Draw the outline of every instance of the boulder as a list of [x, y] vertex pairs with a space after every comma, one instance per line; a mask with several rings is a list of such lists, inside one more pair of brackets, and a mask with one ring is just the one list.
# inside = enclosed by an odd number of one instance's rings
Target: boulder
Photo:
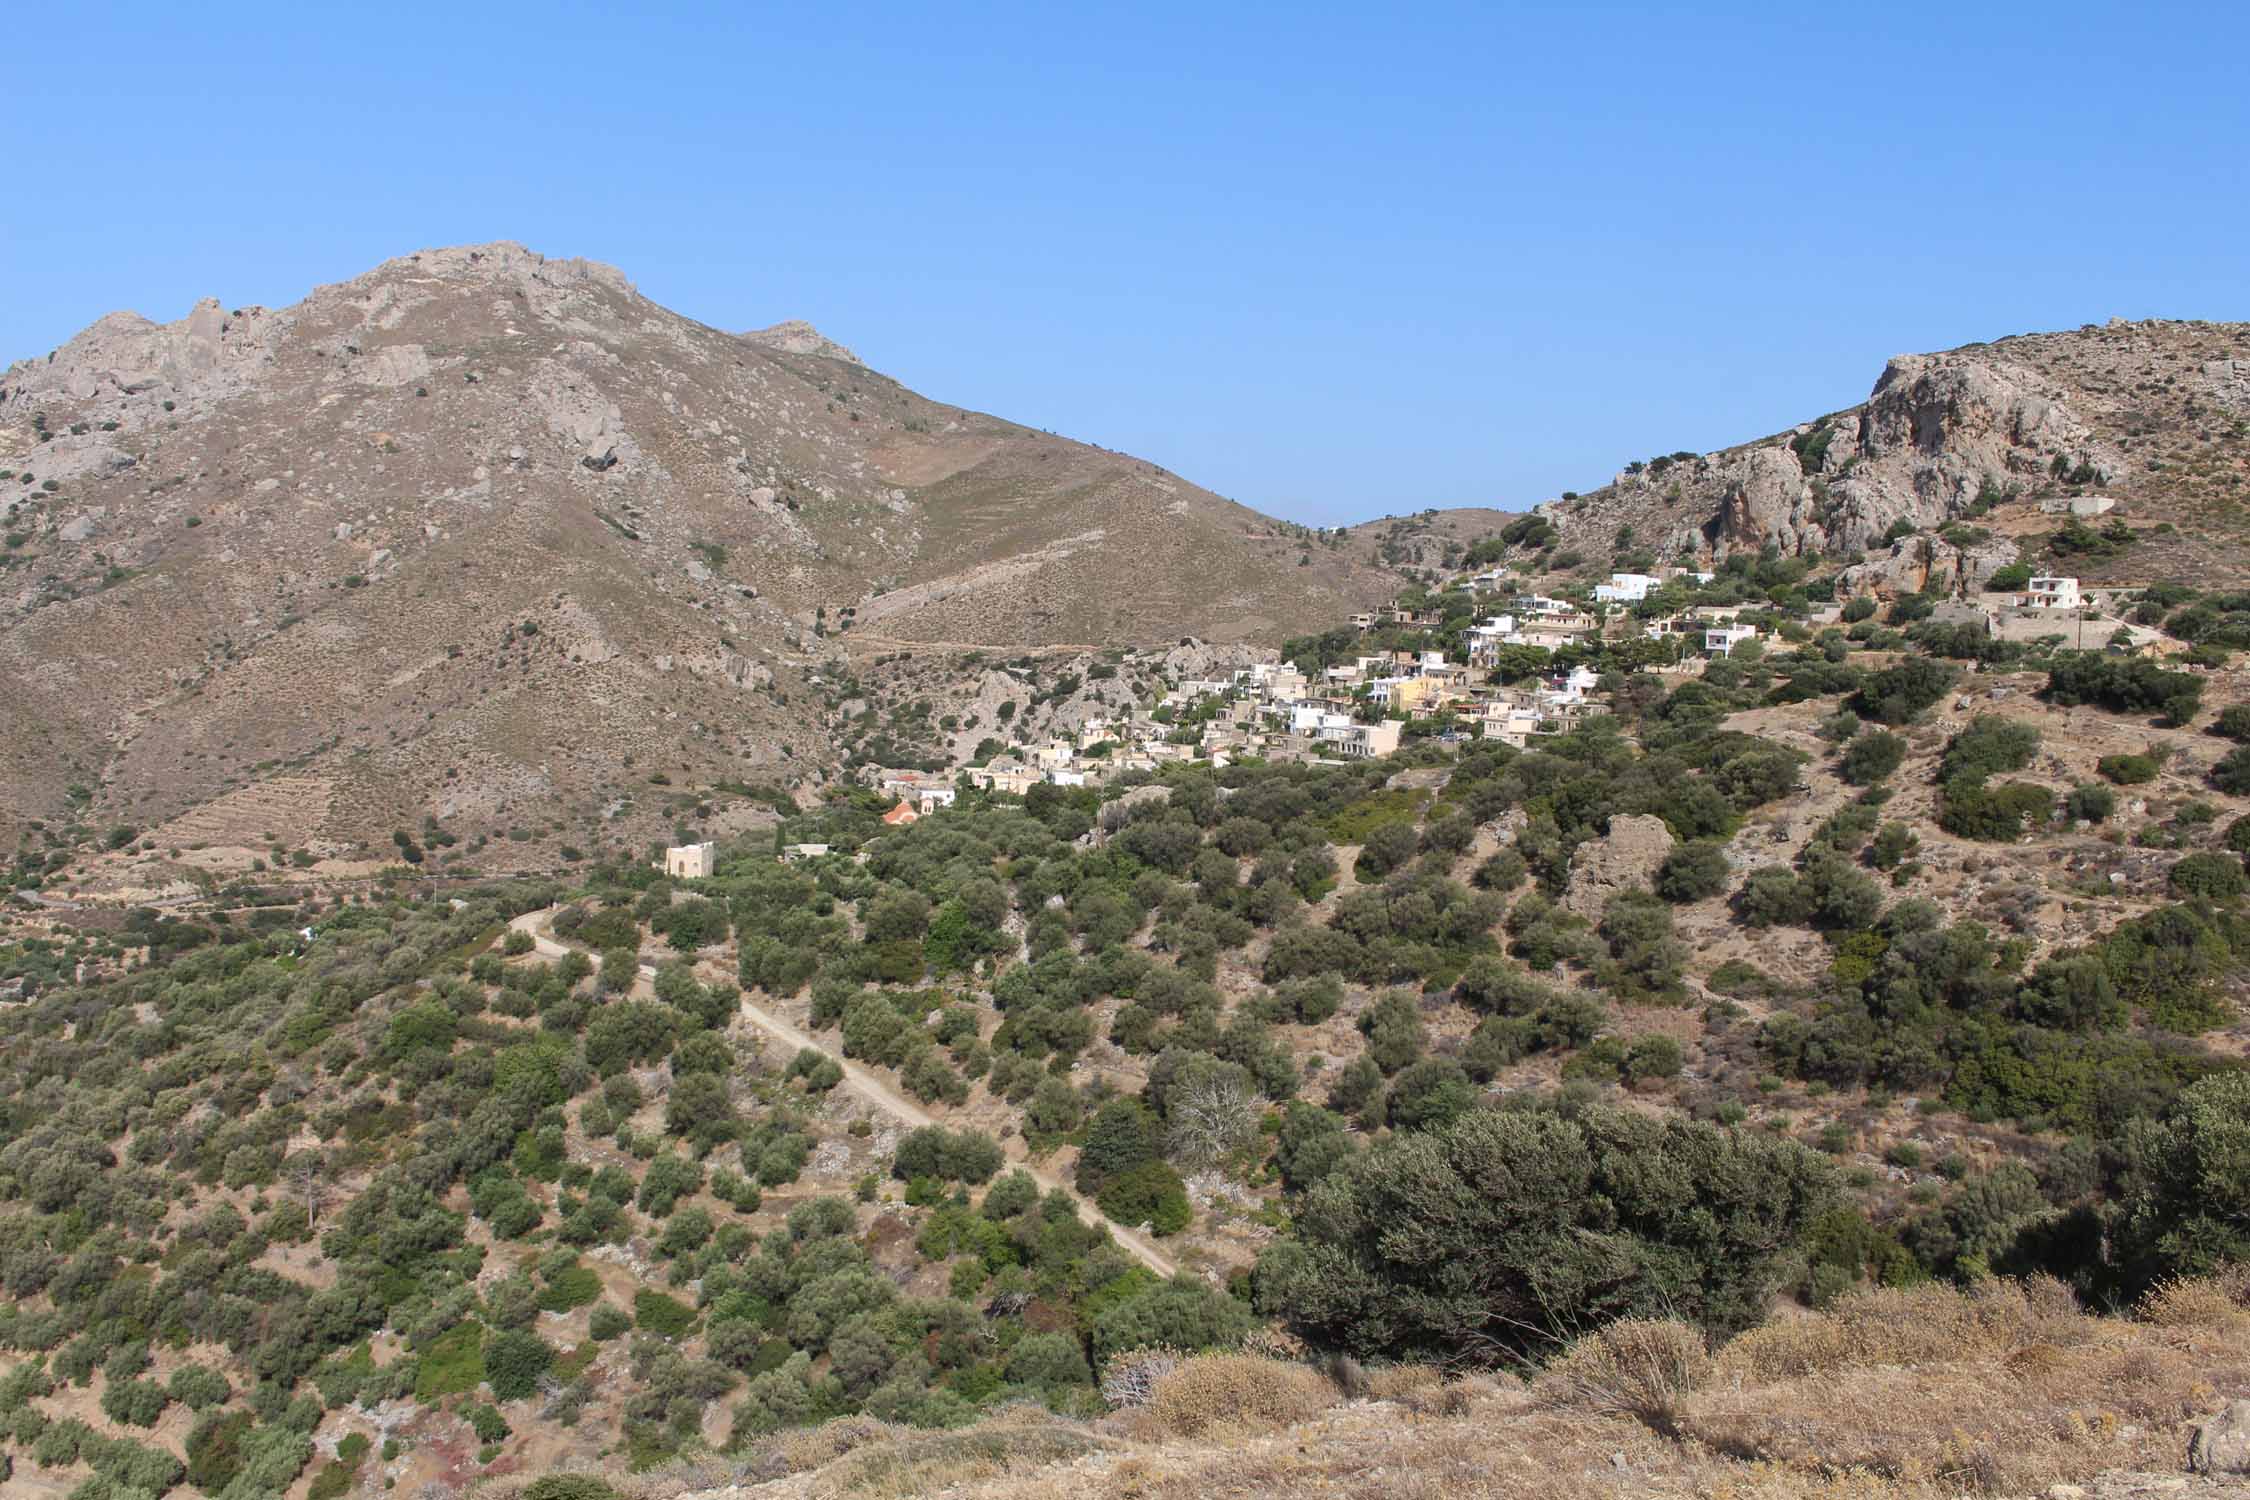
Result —
[[2208, 1475], [2233, 1475], [2250, 1474], [2250, 1399], [2236, 1399], [2223, 1411], [2197, 1424], [2192, 1432], [2187, 1465], [2192, 1472]]
[[1599, 920], [1611, 899], [1623, 889], [1646, 889], [1674, 845], [1668, 826], [1655, 815], [1613, 815], [1607, 836], [1581, 844], [1573, 853], [1569, 883], [1561, 904], [1565, 909], [1590, 920]]

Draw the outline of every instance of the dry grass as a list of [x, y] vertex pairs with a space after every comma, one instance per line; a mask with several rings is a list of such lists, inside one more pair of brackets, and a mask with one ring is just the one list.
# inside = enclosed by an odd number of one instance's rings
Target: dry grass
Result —
[[1151, 1407], [1159, 1423], [1170, 1432], [1191, 1437], [1218, 1426], [1234, 1429], [1278, 1426], [1301, 1421], [1333, 1404], [1337, 1394], [1328, 1382], [1305, 1366], [1248, 1354], [1218, 1354], [1193, 1358], [1157, 1383]]
[[1853, 1346], [1849, 1331], [1833, 1318], [1817, 1317], [1781, 1319], [1734, 1337], [1718, 1353], [1714, 1369], [1719, 1380], [1738, 1386], [1760, 1386], [1843, 1366], [1852, 1358]]
[[2250, 1327], [2250, 1269], [2236, 1267], [2214, 1277], [2177, 1279], [2161, 1283], [2146, 1294], [2135, 1310], [2137, 1318], [2160, 1327], [2242, 1331]]
[[1051, 1419], [1035, 1422], [987, 1423], [966, 1431], [922, 1433], [863, 1447], [822, 1475], [814, 1493], [871, 1497], [875, 1500], [897, 1500], [936, 1493], [949, 1487], [1038, 1472], [1106, 1449], [1112, 1445], [1082, 1425]]
[[1376, 1399], [1400, 1400], [1446, 1383], [1443, 1372], [1432, 1367], [1419, 1365], [1392, 1365], [1367, 1371], [1364, 1376], [1366, 1394]]
[[1607, 1416], [1629, 1416], [1669, 1435], [1681, 1399], [1709, 1382], [1714, 1366], [1699, 1329], [1675, 1320], [1636, 1319], [1617, 1322], [1573, 1343], [1534, 1383], [1534, 1393], [1546, 1405], [1579, 1409]]
[[1034, 1410], [1008, 1410], [963, 1433], [909, 1433], [856, 1421], [791, 1436], [799, 1458], [839, 1451], [843, 1458], [793, 1480], [795, 1496], [902, 1496], [942, 1491], [961, 1500], [1190, 1500], [1323, 1494], [1369, 1500], [1639, 1500], [1953, 1500], [1964, 1495], [2026, 1495], [2120, 1471], [2178, 1474], [2190, 1424], [2250, 1388], [2245, 1277], [2173, 1284], [2150, 1296], [2133, 1319], [2083, 1316], [2053, 1282], [1869, 1291], [1740, 1336], [1710, 1357], [1691, 1328], [1659, 1321], [1619, 1325], [1578, 1343], [1531, 1388], [1489, 1377], [1446, 1380], [1433, 1371], [1393, 1368], [1361, 1372], [1366, 1398], [1343, 1402], [1331, 1381], [1298, 1364], [1238, 1354], [1188, 1359], [1163, 1382], [1154, 1403], [1084, 1427]]
[[2078, 1313], [2058, 1283], [1988, 1282], [1966, 1292], [1940, 1286], [1872, 1291], [1841, 1299], [1830, 1311], [1743, 1334], [1719, 1353], [1720, 1382], [1679, 1405], [1678, 1431], [1719, 1453], [1816, 1475], [1859, 1469], [1902, 1485], [1974, 1493], [2019, 1493], [2117, 1468], [2176, 1468], [2185, 1425], [2226, 1391], [2250, 1384], [2250, 1342], [2241, 1337], [2246, 1314], [2226, 1283], [2175, 1283], [2150, 1295], [2138, 1323]]
[[895, 1442], [912, 1435], [910, 1431], [862, 1414], [834, 1419], [815, 1427], [789, 1430], [777, 1435], [767, 1446], [791, 1472], [819, 1468], [833, 1462], [862, 1447], [875, 1443]]

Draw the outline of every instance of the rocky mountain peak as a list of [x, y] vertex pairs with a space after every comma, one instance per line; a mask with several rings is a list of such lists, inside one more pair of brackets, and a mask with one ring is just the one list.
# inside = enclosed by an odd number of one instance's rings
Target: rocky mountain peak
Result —
[[0, 829], [61, 810], [74, 775], [99, 801], [157, 821], [262, 784], [279, 765], [341, 793], [302, 820], [354, 841], [445, 806], [449, 815], [523, 826], [536, 807], [614, 803], [652, 771], [711, 779], [809, 774], [832, 758], [812, 675], [888, 649], [1105, 649], [1181, 637], [1278, 640], [1387, 597], [1396, 579], [1361, 555], [1313, 557], [1299, 534], [1126, 455], [1070, 442], [904, 389], [801, 321], [737, 336], [657, 305], [614, 268], [498, 243], [419, 250], [274, 310], [207, 299], [170, 324], [119, 312], [0, 376], [0, 679]]
[[766, 328], [744, 332], [738, 336], [751, 344], [789, 354], [810, 355], [840, 360], [852, 364], [865, 364], [851, 349], [828, 338], [810, 323], [798, 318], [776, 323]]

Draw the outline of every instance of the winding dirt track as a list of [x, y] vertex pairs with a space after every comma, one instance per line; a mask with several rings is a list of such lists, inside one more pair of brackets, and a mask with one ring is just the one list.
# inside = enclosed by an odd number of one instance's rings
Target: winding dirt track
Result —
[[[884, 1080], [751, 1001], [746, 993], [740, 1007], [742, 1016], [793, 1052], [809, 1048], [834, 1060], [843, 1071], [843, 1086], [877, 1109], [915, 1129], [942, 1123], [914, 1102], [897, 1093]], [[1106, 1228], [1121, 1247], [1156, 1274], [1168, 1278], [1176, 1273], [1176, 1265], [1141, 1233], [1110, 1220], [1071, 1186], [1028, 1162], [1016, 1161], [1046, 1192], [1061, 1191], [1072, 1201], [1083, 1223]], [[552, 936], [547, 925], [558, 908], [550, 907], [520, 915], [509, 922], [510, 929], [530, 935], [537, 955], [554, 960], [580, 950], [599, 967], [600, 955], [564, 944]], [[641, 983], [652, 986], [656, 975], [655, 966], [644, 963], [637, 968]]]

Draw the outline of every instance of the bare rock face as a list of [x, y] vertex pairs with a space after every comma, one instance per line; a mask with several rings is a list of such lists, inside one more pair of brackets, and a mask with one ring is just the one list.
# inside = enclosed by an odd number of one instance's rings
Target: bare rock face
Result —
[[1785, 445], [1750, 450], [1735, 462], [1726, 483], [1716, 524], [1718, 535], [1731, 544], [1755, 550], [1772, 541], [1786, 552], [1819, 549], [1823, 532], [1807, 505], [1811, 493], [1798, 456]]
[[1734, 549], [1776, 545], [1786, 553], [1870, 549], [1900, 519], [1921, 528], [1936, 527], [1968, 510], [1982, 490], [2058, 456], [2116, 474], [2125, 462], [2113, 445], [2100, 441], [2057, 383], [1985, 349], [1891, 359], [1862, 408], [1800, 427], [1788, 440], [1738, 453], [1721, 468], [1719, 504], [1710, 529], [1713, 544]]
[[2188, 1462], [2190, 1471], [2213, 1476], [2250, 1474], [2250, 1400], [2236, 1399], [2224, 1411], [2198, 1424], [2192, 1433]]
[[2012, 539], [1995, 537], [1960, 547], [1932, 535], [1907, 537], [1887, 548], [1870, 552], [1865, 562], [1843, 570], [1838, 579], [1839, 594], [1868, 594], [1890, 598], [1921, 592], [1952, 594], [1972, 593], [1981, 589], [1995, 571], [2013, 561], [2017, 546]]
[[1866, 547], [1901, 518], [1919, 527], [1935, 527], [1967, 510], [1984, 487], [2039, 468], [2051, 455], [2113, 475], [2126, 465], [2115, 445], [2099, 440], [2060, 384], [2021, 364], [1978, 350], [1907, 356], [1890, 360], [1868, 403], [1859, 411], [1851, 442], [1831, 441], [1817, 466], [1823, 476], [1834, 475], [1834, 539], [1848, 547]]
[[1672, 835], [1663, 820], [1653, 815], [1618, 815], [1611, 818], [1606, 837], [1581, 844], [1573, 853], [1569, 884], [1561, 904], [1574, 914], [1597, 921], [1614, 895], [1625, 889], [1646, 889], [1673, 846]]

